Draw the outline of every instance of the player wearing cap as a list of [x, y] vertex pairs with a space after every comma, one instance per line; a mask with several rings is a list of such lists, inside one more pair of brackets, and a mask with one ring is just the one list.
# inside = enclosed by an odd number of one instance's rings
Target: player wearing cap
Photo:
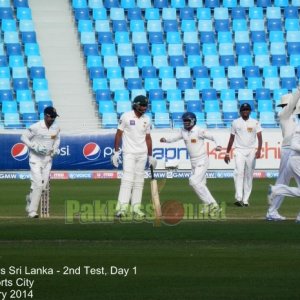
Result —
[[[262, 139], [261, 126], [257, 120], [250, 118], [251, 106], [247, 103], [243, 103], [240, 108], [240, 117], [232, 122], [231, 132], [224, 161], [228, 164], [230, 161], [230, 153], [234, 142], [235, 145], [234, 157], [235, 161], [234, 179], [235, 187], [235, 198], [236, 200], [235, 205], [240, 206], [249, 206], [249, 198], [252, 190], [253, 172], [254, 172], [256, 159], [261, 158]], [[256, 135], [258, 140], [258, 147], [256, 150]]]
[[[296, 122], [294, 113], [296, 107], [299, 102], [300, 96], [300, 92], [299, 88], [294, 94], [286, 94], [281, 97], [281, 102], [278, 106], [283, 108], [278, 114], [283, 138], [281, 148], [281, 157], [278, 175], [275, 185], [279, 184], [288, 185], [293, 175], [293, 172], [288, 162], [290, 155], [293, 151], [291, 149], [291, 144], [292, 136], [296, 128]], [[268, 198], [270, 204], [266, 215], [266, 219], [270, 221], [279, 221], [287, 219], [278, 213], [278, 210], [280, 207], [284, 198], [284, 196], [280, 194], [271, 198], [272, 188], [270, 185]]]
[[38, 218], [38, 209], [42, 192], [48, 184], [50, 172], [51, 170], [53, 157], [58, 153], [58, 149], [60, 142], [60, 130], [58, 126], [54, 121], [58, 115], [54, 107], [46, 107], [44, 110], [44, 119], [35, 123], [28, 128], [21, 137], [21, 141], [24, 142], [29, 149], [30, 153], [29, 158], [31, 181], [31, 185], [30, 194], [26, 196], [26, 210], [30, 218]]
[[112, 157], [112, 163], [117, 169], [120, 159], [120, 146], [122, 140], [123, 170], [123, 175], [121, 182], [118, 199], [117, 212], [116, 217], [122, 217], [126, 216], [130, 202], [132, 211], [136, 217], [141, 218], [145, 217], [144, 212], [140, 209], [144, 183], [144, 171], [148, 158], [149, 164], [156, 168], [156, 159], [152, 157], [152, 141], [150, 133], [151, 124], [151, 120], [145, 113], [148, 107], [148, 99], [142, 95], [134, 97], [133, 104], [133, 110], [122, 114], [115, 137], [114, 148], [114, 153]]
[[208, 156], [206, 151], [206, 147], [203, 140], [207, 139], [214, 142], [216, 146], [216, 151], [220, 151], [221, 147], [214, 137], [205, 130], [195, 125], [197, 121], [195, 113], [187, 112], [182, 115], [182, 118], [184, 127], [178, 134], [171, 138], [162, 137], [159, 142], [166, 143], [171, 143], [183, 139], [185, 143], [189, 153], [191, 162], [192, 170], [192, 175], [189, 179], [190, 184], [198, 196], [208, 208], [208, 214], [213, 217], [219, 210], [219, 206], [216, 201], [211, 194], [206, 185], [206, 173], [208, 168], [209, 162]]

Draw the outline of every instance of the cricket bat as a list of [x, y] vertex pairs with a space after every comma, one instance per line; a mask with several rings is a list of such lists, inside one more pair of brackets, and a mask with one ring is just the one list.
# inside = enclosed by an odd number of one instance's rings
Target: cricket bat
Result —
[[162, 215], [160, 202], [158, 188], [157, 184], [157, 180], [154, 177], [154, 175], [153, 166], [150, 166], [151, 174], [151, 180], [150, 184], [151, 188], [151, 194], [152, 202], [154, 210], [156, 220], [158, 220], [160, 219]]

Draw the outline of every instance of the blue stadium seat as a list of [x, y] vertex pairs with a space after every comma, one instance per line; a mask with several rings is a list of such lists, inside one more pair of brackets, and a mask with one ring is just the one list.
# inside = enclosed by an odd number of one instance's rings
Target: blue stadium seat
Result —
[[77, 21], [85, 19], [85, 20], [89, 20], [90, 16], [89, 18], [89, 9], [88, 7], [85, 7], [81, 8], [74, 8], [74, 12], [75, 20]]
[[181, 20], [194, 20], [194, 8], [190, 7], [186, 7], [186, 6], [182, 8], [180, 8], [179, 12], [180, 10], [179, 16]]
[[280, 82], [278, 77], [274, 78], [265, 78], [264, 83], [264, 87], [271, 90], [278, 89], [280, 89]]
[[251, 34], [251, 38], [252, 42], [257, 43], [262, 42], [266, 42], [266, 36], [265, 31], [252, 31]]
[[203, 89], [202, 92], [202, 100], [204, 101], [208, 101], [217, 100], [217, 91], [214, 89]]
[[84, 8], [88, 6], [87, 4], [87, 0], [72, 0], [72, 7], [75, 8]]
[[199, 95], [199, 90], [197, 89], [186, 89], [184, 92], [184, 100], [187, 102], [196, 100], [198, 101], [200, 100]]
[[269, 34], [269, 39], [270, 43], [280, 43], [284, 42], [284, 38], [283, 33], [282, 31], [270, 31]]
[[190, 78], [191, 76], [191, 69], [187, 66], [179, 66], [175, 68], [175, 77], [178, 78]]
[[240, 101], [252, 101], [254, 99], [253, 96], [253, 91], [250, 89], [239, 89], [238, 91], [238, 95], [237, 99]]
[[11, 76], [10, 72], [10, 68], [8, 67], [0, 67], [0, 78], [5, 78], [9, 79]]
[[185, 46], [185, 54], [188, 55], [199, 55], [200, 53], [200, 45], [197, 43], [186, 43]]
[[122, 68], [129, 67], [134, 67], [136, 65], [135, 62], [135, 57], [132, 55], [127, 55], [129, 56], [125, 55], [127, 56], [120, 56], [120, 65]]
[[142, 69], [144, 67], [148, 67], [152, 66], [152, 59], [150, 55], [140, 55], [138, 56], [137, 57], [137, 63], [136, 63], [139, 68]]
[[227, 78], [215, 78], [213, 79], [213, 83], [212, 87], [218, 91], [225, 90], [223, 89], [228, 89], [228, 83]]
[[13, 95], [12, 90], [8, 89], [7, 90], [3, 89], [0, 89], [0, 103], [4, 101], [12, 101], [13, 99]]
[[153, 89], [157, 89], [161, 87], [160, 86], [159, 79], [157, 78], [145, 78], [144, 81], [144, 87], [146, 91], [149, 91]]
[[282, 23], [281, 19], [271, 19], [267, 20], [267, 27], [268, 31], [278, 31], [282, 30]]
[[160, 44], [164, 43], [164, 39], [163, 34], [162, 32], [149, 32], [148, 35], [149, 35], [149, 39], [148, 39], [150, 44]]
[[101, 89], [107, 89], [108, 87], [108, 83], [106, 78], [94, 78], [92, 81], [92, 90], [95, 91]]
[[154, 114], [154, 124], [155, 128], [170, 128], [170, 122], [171, 124], [170, 117], [169, 113], [165, 112], [157, 112], [155, 113]]
[[167, 95], [166, 97], [167, 101], [171, 102], [172, 101], [178, 101], [182, 100], [182, 95], [181, 90], [177, 89], [168, 89], [167, 91]]
[[3, 100], [2, 103], [2, 108], [1, 110], [3, 114], [10, 113], [17, 113], [18, 111], [17, 102], [15, 101]]
[[251, 50], [250, 45], [249, 43], [237, 43], [235, 44], [236, 48], [236, 53], [239, 55], [251, 54]]
[[287, 7], [289, 5], [289, 1], [287, 0], [274, 0], [274, 5], [278, 7]]
[[10, 79], [8, 78], [0, 78], [0, 90], [9, 90], [11, 88]]
[[4, 116], [4, 128], [7, 128], [18, 129], [23, 127], [20, 121], [20, 117], [18, 112], [14, 113], [5, 113]]
[[249, 32], [247, 31], [236, 31], [234, 34], [234, 39], [235, 43], [250, 43]]
[[98, 8], [93, 8], [92, 11], [92, 18], [94, 21], [101, 20], [106, 20], [107, 18], [107, 12], [105, 8], [103, 7], [96, 7]]
[[296, 88], [298, 84], [296, 80], [296, 78], [281, 78], [281, 87], [289, 90], [292, 90]]
[[207, 112], [206, 115], [206, 123], [208, 128], [223, 128], [224, 126], [224, 121], [223, 123], [221, 112]]
[[246, 78], [253, 77], [259, 77], [260, 75], [260, 70], [258, 66], [248, 66], [244, 68], [245, 72], [245, 76]]
[[209, 68], [216, 66], [217, 66], [221, 65], [219, 63], [219, 56], [217, 55], [207, 55], [205, 56], [204, 57], [204, 66], [208, 67]]
[[201, 66], [202, 64], [202, 56], [200, 55], [188, 55], [187, 60], [187, 65], [191, 68], [198, 67], [196, 66]]
[[212, 100], [208, 101], [204, 101], [204, 110], [206, 113], [209, 112], [220, 112], [219, 101], [215, 100]]
[[243, 78], [231, 78], [230, 77], [229, 82], [230, 89], [234, 89], [237, 90], [245, 88], [245, 79]]
[[192, 78], [179, 78], [178, 80], [177, 78], [178, 88], [183, 91], [187, 89], [192, 89], [193, 87], [193, 82]]
[[36, 67], [31, 67], [29, 72], [30, 78], [30, 79], [39, 78], [45, 78], [45, 68], [40, 66], [34, 66]]
[[[13, 11], [11, 7], [0, 7], [0, 19], [13, 19]], [[17, 12], [17, 18], [19, 21], [20, 17], [20, 13]]]
[[115, 102], [122, 101], [129, 101], [129, 91], [125, 89], [121, 89], [119, 90], [115, 90], [114, 93], [114, 100]]
[[186, 103], [186, 111], [191, 112], [202, 112], [202, 102], [199, 100], [191, 100]]
[[218, 67], [212, 67], [210, 70], [210, 76], [212, 79], [217, 78], [224, 78], [226, 77], [225, 72], [225, 67], [221, 66], [216, 66]]
[[291, 54], [290, 57], [290, 65], [296, 67], [300, 66], [300, 55], [296, 54]]
[[182, 115], [181, 111], [180, 113], [172, 113], [171, 115], [172, 127], [175, 128], [182, 128], [183, 126]]
[[142, 69], [142, 78], [157, 78], [157, 69], [155, 67], [151, 66], [144, 66]]
[[174, 78], [174, 68], [169, 66], [164, 66], [159, 68], [159, 78]]
[[127, 88], [130, 90], [137, 89], [141, 89], [143, 88], [142, 79], [140, 78], [128, 78], [127, 81]]
[[88, 7], [92, 9], [95, 9], [104, 8], [103, 5], [103, 0], [88, 0]]
[[103, 113], [102, 118], [102, 127], [105, 128], [117, 128], [118, 124], [117, 113], [112, 112], [110, 113]]
[[[35, 91], [34, 95], [35, 100], [37, 103], [41, 101], [51, 101], [51, 98], [49, 90], [37, 90], [38, 91]], [[19, 91], [17, 91], [17, 96], [18, 98], [18, 93]], [[21, 90], [20, 90], [21, 93], [23, 91]], [[25, 95], [22, 96], [25, 97]], [[31, 93], [30, 96], [31, 98]]]
[[[91, 67], [89, 70], [89, 78], [92, 80], [96, 78], [104, 78], [106, 77], [105, 70], [103, 67]], [[110, 67], [109, 69], [111, 69]]]
[[116, 7], [119, 7], [119, 1], [117, 0], [105, 0], [103, 1], [104, 7], [107, 7], [105, 8], [109, 9]]
[[174, 67], [183, 66], [185, 65], [184, 60], [184, 56], [182, 55], [173, 55], [169, 57], [170, 66]]
[[127, 12], [127, 18], [129, 21], [134, 20], [142, 20], [142, 13], [141, 8], [137, 7], [131, 7], [133, 8], [129, 8]]
[[111, 101], [107, 100], [103, 100], [98, 102], [98, 110], [99, 114], [107, 113], [111, 113], [115, 112], [115, 110], [114, 103]]
[[201, 32], [212, 32], [213, 30], [212, 20], [199, 20], [198, 23], [198, 31]]
[[[39, 45], [35, 43], [26, 43], [24, 46], [24, 52], [26, 56], [33, 55], [40, 55]], [[87, 46], [89, 45], [84, 45]]]
[[163, 23], [163, 28], [165, 32], [178, 32], [179, 25], [178, 24], [177, 20], [164, 20]]
[[247, 21], [244, 19], [234, 19], [232, 23], [232, 27], [233, 31], [247, 31], [248, 29]]
[[28, 78], [14, 78], [13, 81], [12, 85], [14, 90], [16, 91], [17, 90], [22, 90], [29, 89], [29, 83]]
[[116, 111], [118, 115], [121, 115], [122, 113], [130, 111], [132, 109], [132, 105], [131, 101], [127, 101], [123, 100], [125, 101], [118, 101], [116, 104]]
[[229, 31], [220, 31], [219, 30], [217, 39], [220, 44], [225, 43], [232, 43], [232, 33]]
[[284, 27], [286, 31], [299, 31], [300, 27], [299, 23], [299, 19], [292, 19], [288, 18], [285, 20]]
[[235, 112], [239, 111], [237, 109], [238, 105], [237, 100], [227, 100], [222, 102], [222, 109], [223, 113], [228, 112], [226, 113], [231, 112]]
[[258, 112], [273, 112], [273, 104], [271, 100], [258, 100], [257, 103], [257, 108]]
[[5, 44], [14, 43], [14, 44], [19, 43], [19, 36], [18, 32], [12, 31], [6, 31], [5, 33], [4, 31], [4, 36], [3, 40]]
[[162, 8], [163, 9], [168, 7], [168, 1], [166, 0], [154, 0], [154, 7], [158, 8]]
[[162, 78], [161, 81], [161, 88], [166, 91], [170, 89], [177, 89], [177, 83], [175, 78]]
[[246, 12], [244, 7], [242, 7], [236, 6], [238, 7], [233, 7], [231, 11], [231, 17], [233, 20], [236, 19], [245, 19], [246, 17]]
[[250, 55], [246, 54], [248, 55], [239, 55], [238, 58], [238, 66], [244, 67], [248, 66], [252, 66], [253, 64], [252, 55], [248, 54]]
[[196, 78], [196, 81], [195, 88], [200, 90], [201, 91], [205, 89], [209, 89], [211, 88], [210, 79], [208, 78]]
[[38, 113], [37, 112], [33, 112], [31, 113], [23, 113], [22, 116], [22, 120], [23, 124], [25, 127], [26, 128], [30, 127], [30, 126], [38, 121], [39, 121]]
[[235, 94], [235, 90], [228, 89], [226, 90], [222, 90], [220, 94], [220, 97], [221, 101], [235, 100], [236, 99]]
[[150, 102], [158, 100], [164, 100], [164, 93], [162, 89], [158, 88], [157, 89], [153, 89], [149, 91], [149, 100]]
[[277, 127], [277, 124], [275, 119], [274, 112], [272, 111], [264, 111], [266, 112], [262, 112], [259, 114], [261, 126], [264, 128], [273, 128]]
[[[92, 67], [102, 67], [102, 61], [100, 56], [98, 55], [91, 55], [87, 56], [87, 58], [86, 65], [89, 70]], [[33, 67], [36, 68], [40, 68], [38, 67]]]
[[100, 90], [96, 90], [95, 95], [96, 102], [105, 101], [109, 101], [113, 100], [111, 98], [111, 93], [109, 89], [98, 89]]
[[294, 6], [288, 6], [284, 8], [284, 18], [286, 19], [288, 18], [293, 19], [297, 19], [299, 16], [298, 7]]
[[263, 88], [261, 89], [257, 89], [256, 92], [256, 98], [257, 102], [259, 100], [270, 100], [271, 98], [270, 90], [268, 89]]
[[207, 78], [209, 77], [208, 72], [208, 68], [205, 66], [196, 66], [194, 67], [193, 68], [193, 77], [196, 78]]
[[202, 31], [204, 32], [200, 32], [200, 41], [203, 43], [215, 43], [215, 35], [213, 31]]
[[262, 68], [266, 66], [269, 66], [270, 64], [270, 56], [268, 55], [255, 55], [254, 64], [259, 67]]
[[166, 101], [164, 100], [156, 100], [151, 102], [151, 112], [154, 113], [161, 112], [166, 113], [167, 111]]
[[19, 103], [19, 112], [22, 116], [25, 113], [36, 113], [35, 104], [33, 101], [23, 101]]
[[238, 118], [239, 116], [238, 112], [224, 112], [223, 115], [223, 119], [226, 126], [229, 127], [231, 125], [232, 121]]
[[168, 59], [167, 55], [161, 55], [157, 56], [153, 56], [153, 66], [157, 68], [158, 70], [161, 67], [165, 67], [169, 66]]
[[230, 30], [229, 26], [230, 28], [229, 20], [225, 20], [221, 19], [223, 20], [215, 20], [215, 29], [217, 32], [222, 31], [228, 31]]
[[28, 43], [37, 43], [36, 34], [36, 32], [32, 31], [34, 32], [22, 32], [21, 35], [21, 40], [23, 44]]
[[185, 106], [184, 101], [180, 101], [182, 100], [178, 101], [171, 101], [169, 105], [169, 112], [172, 113], [182, 113], [182, 115], [185, 111]]

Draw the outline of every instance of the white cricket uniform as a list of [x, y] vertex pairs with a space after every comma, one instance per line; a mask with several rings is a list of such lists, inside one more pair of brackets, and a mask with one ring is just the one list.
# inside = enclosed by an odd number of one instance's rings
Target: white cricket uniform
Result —
[[[30, 198], [29, 213], [37, 212], [42, 192], [45, 188], [47, 186], [52, 165], [52, 160], [51, 153], [57, 151], [60, 143], [60, 130], [57, 124], [53, 123], [49, 130], [46, 125], [44, 120], [42, 120], [32, 125], [25, 131], [21, 137], [21, 141], [25, 143], [29, 149], [29, 160], [31, 180], [31, 189]], [[36, 152], [31, 148], [34, 143], [43, 146], [47, 149], [47, 154], [43, 155]]]
[[151, 120], [146, 114], [138, 118], [133, 110], [123, 114], [120, 119], [118, 129], [123, 131], [122, 138], [123, 168], [123, 174], [118, 199], [119, 206], [125, 206], [129, 204], [131, 198], [131, 204], [134, 210], [134, 206], [140, 206], [142, 199], [142, 195], [144, 183], [144, 174], [145, 166], [147, 162], [148, 152], [146, 141], [146, 135], [150, 134], [151, 124]]
[[231, 134], [235, 136], [234, 142], [235, 148], [234, 152], [235, 166], [234, 174], [235, 190], [235, 198], [237, 201], [241, 201], [245, 204], [249, 204], [248, 203], [252, 188], [253, 174], [255, 167], [256, 160], [255, 156], [256, 152], [256, 139], [257, 133], [262, 131], [261, 127], [258, 121], [254, 119], [250, 118], [246, 121], [241, 117], [232, 122], [231, 130]]
[[[283, 137], [281, 149], [281, 157], [278, 176], [275, 185], [279, 184], [288, 185], [292, 177], [292, 171], [288, 162], [291, 152], [291, 143], [292, 137], [297, 125], [296, 120], [296, 116], [292, 114], [296, 107], [299, 97], [292, 97], [291, 101], [281, 110], [278, 114], [279, 119]], [[279, 209], [285, 196], [281, 195], [276, 195], [273, 199], [268, 211], [271, 214]]]
[[300, 125], [297, 125], [297, 126], [291, 140], [291, 151], [288, 162], [288, 168], [292, 171], [291, 176], [294, 177], [297, 183], [298, 187], [289, 187], [288, 185], [282, 184], [276, 184], [276, 185], [272, 187], [272, 192], [275, 196], [279, 195], [293, 197], [299, 197], [300, 195]]
[[205, 204], [209, 204], [216, 203], [216, 201], [211, 194], [206, 185], [206, 173], [208, 168], [209, 162], [208, 156], [206, 151], [206, 147], [204, 142], [206, 138], [207, 139], [213, 141], [218, 147], [219, 145], [214, 137], [205, 130], [195, 125], [190, 131], [182, 128], [178, 134], [171, 138], [166, 138], [166, 142], [171, 143], [183, 139], [185, 143], [189, 153], [192, 167], [192, 175], [189, 179], [189, 182], [198, 196]]

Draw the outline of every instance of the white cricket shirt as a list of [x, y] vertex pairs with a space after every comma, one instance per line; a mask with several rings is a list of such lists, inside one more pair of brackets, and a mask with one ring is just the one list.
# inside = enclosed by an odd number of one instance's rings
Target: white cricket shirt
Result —
[[183, 128], [179, 131], [177, 135], [176, 135], [171, 138], [166, 138], [166, 142], [170, 143], [183, 139], [185, 143], [189, 153], [191, 159], [206, 158], [207, 154], [205, 145], [204, 140], [207, 139], [212, 141], [217, 145], [215, 146], [219, 146], [219, 145], [214, 136], [210, 134], [205, 130], [197, 126], [195, 126], [189, 131]]
[[262, 131], [262, 129], [258, 121], [254, 119], [250, 118], [246, 121], [241, 118], [243, 117], [240, 117], [232, 122], [231, 130], [231, 134], [235, 135], [235, 141], [234, 139], [235, 148], [240, 149], [254, 149], [256, 146], [256, 139], [257, 133]]
[[[20, 139], [30, 148], [31, 143], [36, 143], [43, 146], [47, 149], [48, 154], [47, 152], [46, 156], [49, 155], [52, 150], [57, 150], [59, 146], [60, 142], [60, 130], [59, 126], [55, 123], [52, 124], [48, 130], [44, 120], [42, 120], [36, 123], [35, 123], [28, 128], [24, 133]], [[30, 151], [30, 158], [40, 158], [44, 156], [33, 151]]]
[[146, 134], [150, 134], [151, 124], [150, 118], [146, 115], [142, 115], [139, 119], [135, 114], [134, 110], [127, 112], [123, 113], [120, 119], [118, 129], [123, 130], [122, 141], [122, 151], [125, 153], [129, 153], [138, 154], [147, 153], [148, 149], [146, 143]]
[[291, 142], [292, 137], [297, 125], [296, 118], [298, 117], [292, 114], [296, 106], [299, 99], [296, 94], [295, 96], [293, 96], [291, 101], [278, 113], [278, 116], [280, 121], [280, 125], [282, 132], [283, 139], [282, 142], [282, 148], [290, 148]]

